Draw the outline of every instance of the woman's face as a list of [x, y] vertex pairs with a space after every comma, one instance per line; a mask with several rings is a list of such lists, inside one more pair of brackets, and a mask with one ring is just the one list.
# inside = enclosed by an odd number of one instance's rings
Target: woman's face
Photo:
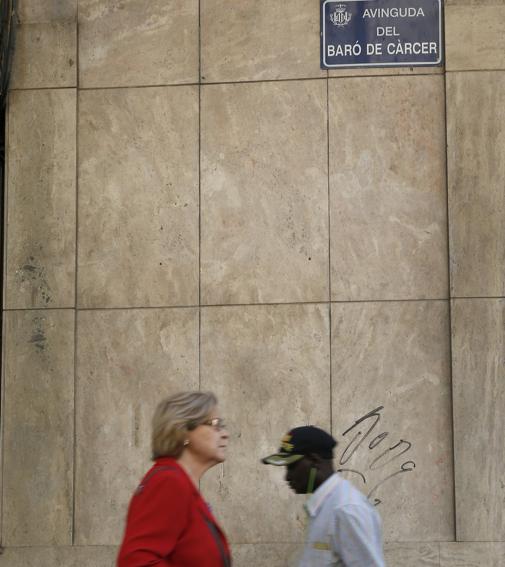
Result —
[[226, 450], [229, 436], [227, 431], [220, 422], [221, 419], [219, 414], [217, 406], [211, 412], [205, 423], [199, 425], [193, 430], [188, 432], [188, 438], [189, 444], [185, 447], [185, 451], [189, 452], [195, 458], [203, 463], [212, 465], [220, 463], [224, 461], [226, 457]]

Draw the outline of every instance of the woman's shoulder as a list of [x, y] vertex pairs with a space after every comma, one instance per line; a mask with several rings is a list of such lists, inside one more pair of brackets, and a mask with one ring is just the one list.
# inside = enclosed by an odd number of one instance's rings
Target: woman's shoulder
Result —
[[171, 492], [184, 493], [188, 493], [192, 491], [192, 483], [180, 466], [175, 460], [163, 459], [159, 459], [146, 474], [137, 488], [136, 495], [144, 492], [147, 488], [154, 489], [162, 488]]

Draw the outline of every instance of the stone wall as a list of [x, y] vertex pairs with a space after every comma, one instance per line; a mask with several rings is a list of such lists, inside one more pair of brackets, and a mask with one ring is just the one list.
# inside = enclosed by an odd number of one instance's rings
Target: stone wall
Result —
[[501, 438], [505, 425], [505, 191], [505, 5], [499, 0], [447, 0], [445, 8], [446, 68], [319, 70], [319, 0], [20, 0], [17, 46], [8, 105], [2, 409], [1, 567], [112, 567], [131, 491], [149, 464], [150, 417], [158, 399], [180, 389], [212, 389], [218, 396], [232, 436], [228, 461], [207, 474], [201, 486], [233, 543], [235, 565], [279, 567], [292, 564], [303, 540], [303, 499], [291, 494], [279, 470], [258, 463], [290, 426], [311, 423], [330, 429], [339, 441], [336, 463], [379, 506], [383, 519], [389, 567], [501, 567], [505, 553], [505, 460]]

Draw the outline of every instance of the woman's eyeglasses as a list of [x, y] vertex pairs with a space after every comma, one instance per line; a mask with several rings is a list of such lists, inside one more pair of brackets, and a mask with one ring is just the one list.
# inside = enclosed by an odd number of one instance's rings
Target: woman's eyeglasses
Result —
[[225, 429], [226, 425], [224, 419], [217, 417], [219, 418], [214, 418], [203, 422], [200, 424], [205, 425], [207, 425], [213, 427], [216, 431], [220, 431], [224, 429]]

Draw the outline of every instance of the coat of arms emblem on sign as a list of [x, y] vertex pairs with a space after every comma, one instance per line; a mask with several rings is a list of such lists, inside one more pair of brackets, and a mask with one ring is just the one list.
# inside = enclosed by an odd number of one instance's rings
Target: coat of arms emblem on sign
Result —
[[351, 18], [351, 14], [347, 12], [345, 4], [337, 4], [333, 13], [330, 14], [330, 19], [333, 25], [340, 27], [344, 27], [350, 22]]

